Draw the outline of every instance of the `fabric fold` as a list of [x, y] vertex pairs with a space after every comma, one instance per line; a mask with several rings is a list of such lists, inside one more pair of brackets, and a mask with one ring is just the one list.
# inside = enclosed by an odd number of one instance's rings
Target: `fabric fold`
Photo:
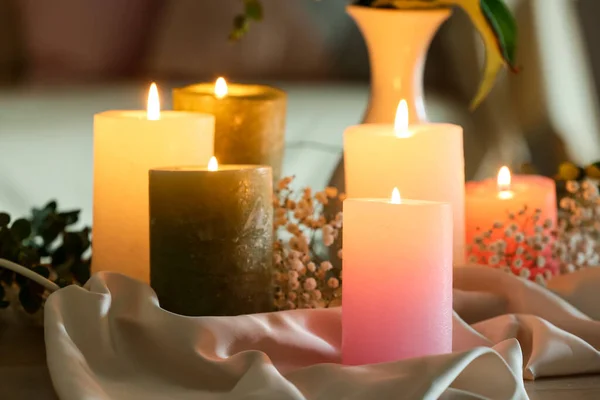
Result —
[[[59, 398], [67, 400], [85, 398], [106, 399], [328, 399], [527, 399], [523, 379], [600, 372], [600, 325], [581, 311], [595, 301], [596, 292], [586, 291], [586, 299], [576, 298], [577, 308], [565, 300], [577, 297], [572, 289], [578, 285], [558, 282], [554, 292], [497, 270], [477, 267], [455, 269], [453, 353], [382, 364], [351, 367], [340, 365], [341, 331], [341, 309], [303, 310], [233, 317], [182, 317], [161, 309], [152, 288], [119, 274], [103, 273], [93, 276], [84, 288], [68, 287], [51, 295], [46, 303], [45, 322], [48, 366]], [[586, 277], [600, 285], [600, 273]]]

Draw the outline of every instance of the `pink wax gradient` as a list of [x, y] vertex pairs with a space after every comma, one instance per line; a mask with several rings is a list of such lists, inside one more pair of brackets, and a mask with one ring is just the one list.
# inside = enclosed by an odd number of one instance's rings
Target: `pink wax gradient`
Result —
[[[510, 188], [511, 196], [500, 196], [496, 177], [479, 182], [467, 182], [466, 187], [466, 241], [467, 245], [473, 244], [474, 238], [483, 232], [489, 230], [496, 222], [507, 223], [509, 213], [517, 214], [526, 204], [528, 208], [527, 215], [532, 215], [537, 208], [541, 210], [540, 218], [542, 222], [548, 219], [552, 221], [554, 230], [556, 228], [557, 218], [557, 207], [555, 182], [549, 178], [531, 175], [518, 175], [512, 177], [512, 182]], [[527, 235], [534, 234], [534, 223], [526, 223], [523, 234]], [[491, 239], [499, 239], [505, 235], [502, 229], [493, 233]], [[518, 217], [517, 223], [521, 228], [524, 223]]]
[[452, 275], [453, 241], [452, 210], [450, 204], [419, 201], [403, 200], [401, 204], [392, 204], [386, 200], [346, 199], [344, 203], [344, 232], [342, 331], [342, 362], [347, 365], [361, 365], [388, 362], [430, 355], [452, 352]]

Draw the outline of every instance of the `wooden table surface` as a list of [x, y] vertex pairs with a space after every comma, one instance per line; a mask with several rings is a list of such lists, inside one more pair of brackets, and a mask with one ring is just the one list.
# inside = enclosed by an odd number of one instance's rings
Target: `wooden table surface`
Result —
[[[43, 333], [43, 328], [21, 318], [15, 318], [14, 313], [0, 312], [0, 400], [57, 400], [45, 362], [45, 353]], [[531, 400], [585, 400], [600, 399], [600, 375], [596, 376], [569, 377], [557, 379], [545, 379], [534, 382], [526, 382], [526, 388]]]

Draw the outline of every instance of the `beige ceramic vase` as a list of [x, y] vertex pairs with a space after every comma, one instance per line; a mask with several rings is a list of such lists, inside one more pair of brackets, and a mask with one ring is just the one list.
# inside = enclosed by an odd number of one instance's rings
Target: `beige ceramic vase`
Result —
[[368, 48], [371, 71], [371, 94], [368, 108], [364, 119], [364, 123], [393, 123], [398, 103], [403, 99], [409, 103], [409, 122], [414, 123], [427, 120], [423, 98], [423, 76], [426, 57], [429, 46], [435, 34], [441, 25], [450, 15], [451, 11], [447, 9], [423, 10], [403, 10], [381, 9], [359, 6], [350, 6], [346, 9], [360, 28]]
[[[352, 5], [347, 7], [348, 14], [355, 20], [361, 31], [368, 48], [371, 71], [371, 87], [369, 104], [363, 119], [363, 123], [378, 123], [393, 124], [399, 101], [405, 99], [409, 107], [409, 123], [425, 122], [427, 119], [423, 96], [423, 77], [425, 62], [430, 43], [441, 24], [449, 18], [451, 11], [447, 9], [419, 10], [378, 9], [369, 7]], [[337, 187], [343, 192], [345, 188], [343, 158], [335, 171], [330, 182], [331, 186]]]

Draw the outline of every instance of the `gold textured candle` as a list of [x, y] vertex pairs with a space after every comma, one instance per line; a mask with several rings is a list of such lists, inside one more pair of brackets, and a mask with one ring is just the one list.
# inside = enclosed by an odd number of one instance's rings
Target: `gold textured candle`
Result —
[[173, 90], [173, 104], [175, 110], [200, 112], [215, 115], [216, 120], [215, 131], [215, 155], [222, 164], [237, 164], [268, 165], [273, 168], [273, 176], [275, 180], [280, 178], [284, 149], [286, 108], [287, 99], [285, 92], [275, 88], [261, 85], [228, 84], [220, 77], [215, 84], [209, 83], [197, 84]]

